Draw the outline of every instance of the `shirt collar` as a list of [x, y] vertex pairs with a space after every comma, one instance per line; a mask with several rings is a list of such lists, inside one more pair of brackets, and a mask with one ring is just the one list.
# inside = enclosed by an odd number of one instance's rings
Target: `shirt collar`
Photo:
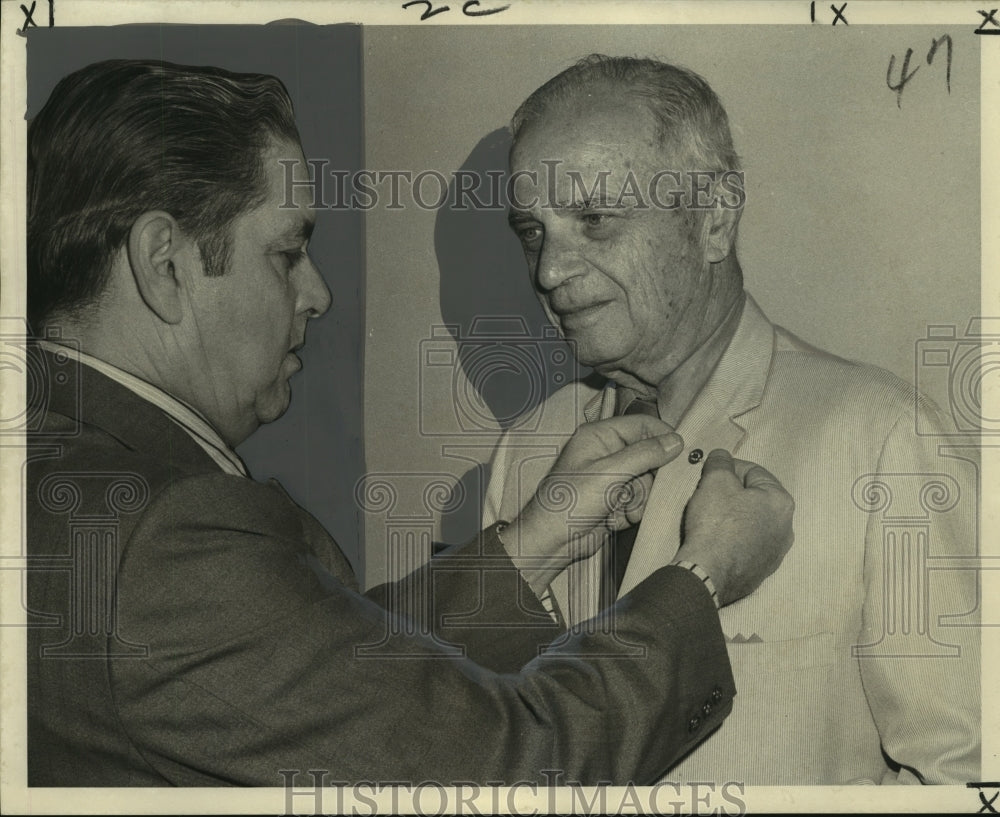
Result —
[[[660, 418], [676, 428], [694, 399], [706, 384], [723, 355], [739, 324], [746, 300], [746, 293], [742, 293], [734, 305], [706, 341], [691, 354], [658, 385], [656, 402]], [[629, 387], [617, 386], [616, 414], [622, 414], [633, 401], [641, 398]]]
[[195, 409], [148, 382], [107, 362], [78, 350], [46, 340], [39, 340], [38, 345], [47, 351], [68, 354], [123, 386], [160, 409], [191, 436], [224, 472], [238, 476], [249, 477], [248, 471], [242, 460], [225, 442], [204, 416]]

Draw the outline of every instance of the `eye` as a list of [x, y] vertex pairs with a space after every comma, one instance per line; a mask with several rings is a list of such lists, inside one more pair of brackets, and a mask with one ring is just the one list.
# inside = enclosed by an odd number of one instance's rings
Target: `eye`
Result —
[[283, 260], [284, 265], [286, 269], [290, 270], [300, 263], [306, 256], [306, 251], [301, 248], [294, 248], [296, 249], [280, 251], [277, 253]]
[[516, 228], [516, 233], [523, 246], [527, 250], [533, 250], [537, 249], [541, 242], [543, 235], [543, 231], [540, 226], [527, 224]]
[[587, 227], [592, 228], [599, 228], [607, 225], [611, 217], [607, 214], [601, 213], [586, 213], [581, 217]]

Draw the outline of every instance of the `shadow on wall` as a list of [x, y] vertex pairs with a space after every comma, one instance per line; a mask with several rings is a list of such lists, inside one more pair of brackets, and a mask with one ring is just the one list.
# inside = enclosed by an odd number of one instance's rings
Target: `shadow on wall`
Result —
[[[549, 323], [533, 292], [519, 243], [507, 225], [506, 190], [510, 133], [505, 127], [489, 133], [478, 142], [450, 184], [448, 201], [437, 213], [434, 238], [440, 277], [440, 306], [445, 326], [437, 334], [450, 334], [457, 341], [459, 365], [466, 379], [456, 378], [452, 396], [456, 431], [477, 443], [476, 434], [493, 441], [498, 424], [501, 430], [529, 426], [537, 408], [550, 394], [588, 371], [578, 367], [567, 343]], [[461, 478], [466, 500], [442, 519], [442, 540], [451, 543], [465, 540], [480, 529], [481, 501], [488, 475], [486, 467], [473, 467]], [[457, 179], [476, 179], [461, 185], [472, 193], [459, 197]]]

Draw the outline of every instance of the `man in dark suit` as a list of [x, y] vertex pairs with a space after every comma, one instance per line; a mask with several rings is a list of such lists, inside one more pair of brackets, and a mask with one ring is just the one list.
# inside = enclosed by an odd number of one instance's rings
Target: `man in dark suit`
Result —
[[[306, 250], [314, 219], [301, 188], [288, 203], [280, 158], [305, 166], [287, 93], [275, 78], [148, 62], [116, 61], [89, 66], [62, 80], [29, 128], [29, 313], [40, 340], [31, 350], [45, 412], [31, 438], [26, 490], [29, 560], [29, 785], [282, 785], [287, 769], [324, 769], [337, 781], [543, 781], [542, 770], [559, 769], [569, 780], [648, 782], [722, 721], [734, 692], [716, 608], [751, 591], [777, 566], [791, 542], [791, 499], [766, 470], [715, 452], [688, 507], [685, 544], [674, 562], [651, 576], [604, 616], [546, 648], [560, 634], [532, 592], [605, 539], [602, 535], [568, 537], [566, 521], [538, 502], [392, 586], [361, 594], [347, 561], [327, 533], [276, 485], [255, 483], [232, 448], [286, 410], [307, 322], [329, 307], [330, 294]], [[624, 475], [636, 495], [682, 447], [665, 423], [629, 416], [582, 428], [550, 473], [548, 487], [569, 478], [596, 531], [637, 521], [642, 501], [608, 504], [606, 497]], [[475, 611], [480, 628], [446, 626], [445, 615]], [[506, 548], [530, 541], [537, 556], [528, 562]]]

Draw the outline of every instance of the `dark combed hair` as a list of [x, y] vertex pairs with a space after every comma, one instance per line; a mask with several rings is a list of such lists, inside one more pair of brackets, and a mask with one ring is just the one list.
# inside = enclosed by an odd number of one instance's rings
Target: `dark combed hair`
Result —
[[92, 64], [63, 78], [28, 127], [27, 283], [29, 318], [36, 329], [55, 313], [73, 314], [97, 299], [106, 287], [113, 255], [123, 247], [133, 224], [144, 211], [165, 210], [196, 240], [208, 274], [223, 274], [229, 262], [231, 221], [264, 202], [266, 186], [263, 154], [272, 139], [299, 141], [289, 94], [278, 78], [266, 75], [233, 73], [218, 68], [181, 66], [159, 61], [113, 60]]
[[643, 102], [654, 116], [661, 145], [673, 151], [675, 160], [693, 163], [688, 169], [725, 171], [739, 169], [740, 163], [734, 148], [727, 115], [717, 95], [703, 78], [690, 70], [649, 58], [591, 54], [553, 77], [533, 92], [515, 112], [510, 125], [515, 146], [521, 132], [539, 119], [555, 104], [570, 102], [597, 91], [606, 90]]

